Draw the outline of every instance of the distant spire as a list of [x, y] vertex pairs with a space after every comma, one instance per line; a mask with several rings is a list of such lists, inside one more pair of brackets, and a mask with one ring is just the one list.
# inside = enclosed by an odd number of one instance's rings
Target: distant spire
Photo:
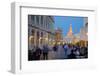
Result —
[[67, 36], [72, 36], [73, 35], [72, 28], [72, 24], [70, 24], [69, 30], [67, 34]]
[[69, 32], [72, 33], [72, 24], [70, 24]]

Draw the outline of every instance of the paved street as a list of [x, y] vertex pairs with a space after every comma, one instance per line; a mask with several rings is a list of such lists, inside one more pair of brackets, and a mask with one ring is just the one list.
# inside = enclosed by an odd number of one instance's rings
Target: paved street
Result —
[[49, 51], [48, 55], [48, 59], [62, 59], [66, 58], [64, 50], [60, 50], [62, 51], [59, 50], [57, 51]]

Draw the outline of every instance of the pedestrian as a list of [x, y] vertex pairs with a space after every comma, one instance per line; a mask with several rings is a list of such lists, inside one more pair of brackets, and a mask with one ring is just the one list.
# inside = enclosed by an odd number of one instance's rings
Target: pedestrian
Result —
[[41, 52], [42, 50], [38, 47], [36, 47], [36, 60], [40, 60]]
[[48, 45], [47, 44], [43, 46], [43, 59], [46, 60], [48, 59], [48, 54], [49, 48], [48, 50]]
[[67, 54], [67, 58], [68, 56], [69, 55], [71, 54], [72, 46], [71, 45], [68, 45]]
[[66, 56], [67, 58], [67, 51], [68, 47], [66, 43], [64, 46], [65, 57]]
[[53, 48], [54, 51], [56, 52], [58, 48], [56, 44], [55, 44]]
[[75, 59], [76, 57], [75, 53], [74, 55], [74, 50], [72, 48], [71, 53], [72, 54], [68, 55], [68, 59]]
[[41, 50], [40, 60], [43, 60], [43, 46], [41, 44], [39, 47]]
[[32, 52], [33, 56], [32, 54], [32, 60], [36, 60], [36, 46], [33, 46], [33, 50], [32, 48], [33, 54]]
[[60, 44], [59, 43], [58, 48], [56, 54], [56, 58], [59, 59], [61, 59], [65, 58], [64, 54], [64, 50], [62, 45]]
[[54, 53], [52, 45], [50, 45], [48, 46], [49, 50], [48, 55], [48, 59], [54, 59], [55, 57], [55, 51]]

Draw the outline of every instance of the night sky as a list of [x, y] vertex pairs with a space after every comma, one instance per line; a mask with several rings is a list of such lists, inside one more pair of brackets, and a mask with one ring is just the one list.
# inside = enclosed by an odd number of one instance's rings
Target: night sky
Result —
[[74, 34], [81, 32], [80, 31], [80, 27], [81, 29], [84, 24], [84, 17], [72, 16], [54, 16], [54, 21], [55, 21], [54, 25], [55, 29], [57, 28], [61, 28], [63, 32], [63, 36], [66, 36], [68, 31], [69, 31], [70, 24], [72, 24], [72, 30]]

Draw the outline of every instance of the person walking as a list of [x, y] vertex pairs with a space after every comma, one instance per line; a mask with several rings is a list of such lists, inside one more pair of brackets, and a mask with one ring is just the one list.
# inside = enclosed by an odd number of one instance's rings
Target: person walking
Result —
[[40, 60], [41, 52], [42, 50], [38, 47], [36, 47], [36, 60]]
[[67, 57], [68, 59], [68, 55], [72, 54], [71, 53], [72, 47], [71, 45], [68, 45], [67, 53]]
[[58, 45], [58, 48], [56, 54], [56, 58], [59, 59], [63, 59], [64, 57], [64, 50], [62, 45], [60, 45], [62, 44]]
[[65, 57], [67, 57], [67, 53], [68, 47], [66, 43], [64, 46]]
[[75, 53], [74, 55], [74, 50], [72, 48], [71, 53], [72, 54], [68, 55], [68, 59], [75, 59], [76, 57]]
[[53, 49], [53, 47], [54, 46], [50, 45], [47, 47], [49, 48], [48, 57], [49, 60], [54, 59], [55, 59], [55, 53]]
[[47, 44], [43, 46], [43, 59], [46, 60], [48, 59], [48, 54], [49, 48], [48, 50], [48, 45]]

